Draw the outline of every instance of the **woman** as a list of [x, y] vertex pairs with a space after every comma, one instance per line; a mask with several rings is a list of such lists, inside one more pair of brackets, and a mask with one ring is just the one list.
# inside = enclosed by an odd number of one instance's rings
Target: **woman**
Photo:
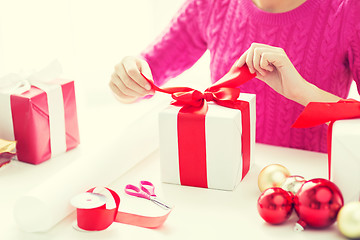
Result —
[[257, 142], [322, 152], [327, 152], [326, 137], [326, 125], [305, 129], [295, 129], [290, 127], [308, 102], [334, 102], [347, 97], [352, 79], [356, 82], [359, 90], [360, 72], [360, 13], [360, 1], [356, 0], [187, 0], [162, 35], [142, 53], [140, 57], [126, 57], [116, 66], [110, 82], [111, 88], [121, 102], [132, 102], [145, 95], [153, 93], [146, 80], [140, 75], [140, 71], [160, 85], [192, 66], [206, 50], [210, 51], [211, 61], [210, 66], [212, 83], [219, 80], [235, 62], [239, 67], [246, 63], [251, 71], [257, 73], [257, 78], [244, 84], [240, 87], [243, 92], [255, 93], [257, 97], [257, 120], [256, 138]]

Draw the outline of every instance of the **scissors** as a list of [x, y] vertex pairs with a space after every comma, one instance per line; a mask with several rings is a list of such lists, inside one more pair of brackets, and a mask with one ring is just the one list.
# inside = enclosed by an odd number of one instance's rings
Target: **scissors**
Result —
[[166, 210], [172, 209], [171, 208], [171, 207], [159, 199], [157, 197], [155, 194], [155, 188], [153, 184], [151, 182], [147, 181], [140, 181], [140, 188], [137, 187], [131, 184], [126, 185], [125, 189], [125, 193], [132, 196], [144, 198], [149, 200]]

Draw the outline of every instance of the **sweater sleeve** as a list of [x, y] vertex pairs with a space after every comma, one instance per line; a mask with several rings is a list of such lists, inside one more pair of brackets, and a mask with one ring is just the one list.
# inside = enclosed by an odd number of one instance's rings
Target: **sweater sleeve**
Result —
[[353, 79], [356, 83], [359, 95], [360, 93], [360, 13], [359, 15], [360, 9], [360, 1], [358, 0], [353, 0], [353, 5], [351, 9], [353, 14], [352, 15], [351, 19], [352, 23], [348, 25], [351, 26], [351, 36], [349, 44], [348, 53], [349, 64]]
[[159, 85], [164, 84], [167, 80], [176, 76], [192, 66], [203, 54], [207, 48], [207, 44], [205, 34], [205, 30], [210, 9], [210, 4], [211, 0], [186, 0], [165, 30], [162, 33], [151, 45], [141, 53], [141, 56], [149, 63], [155, 83]]

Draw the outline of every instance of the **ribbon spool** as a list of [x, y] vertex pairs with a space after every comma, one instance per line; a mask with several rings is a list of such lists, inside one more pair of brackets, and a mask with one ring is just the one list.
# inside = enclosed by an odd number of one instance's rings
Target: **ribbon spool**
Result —
[[116, 192], [108, 188], [96, 187], [78, 195], [71, 199], [71, 204], [77, 208], [77, 220], [73, 223], [73, 227], [77, 230], [84, 231], [101, 231], [106, 229], [114, 222], [132, 225], [147, 228], [157, 228], [163, 225], [171, 211], [169, 211], [164, 215], [154, 217], [138, 215], [119, 211], [118, 210], [120, 203], [120, 198]]

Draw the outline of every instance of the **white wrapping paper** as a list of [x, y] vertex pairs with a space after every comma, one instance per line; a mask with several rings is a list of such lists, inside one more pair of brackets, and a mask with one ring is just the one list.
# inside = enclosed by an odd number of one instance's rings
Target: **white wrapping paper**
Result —
[[[15, 221], [22, 230], [29, 232], [43, 232], [48, 230], [72, 212], [74, 209], [70, 204], [70, 199], [74, 196], [91, 188], [97, 186], [107, 186], [140, 161], [155, 150], [158, 146], [158, 133], [157, 124], [159, 108], [162, 108], [166, 104], [164, 100], [151, 109], [147, 108], [147, 113], [134, 122], [115, 129], [120, 129], [113, 132], [112, 138], [106, 139], [93, 139], [93, 141], [106, 141], [106, 145], [102, 144], [102, 149], [86, 149], [86, 153], [82, 152], [77, 160], [40, 185], [31, 190], [26, 194], [18, 199], [14, 207], [14, 213]], [[102, 127], [99, 121], [98, 126], [94, 123], [94, 127]], [[84, 150], [84, 146], [80, 146], [80, 150]], [[72, 156], [70, 152], [65, 154]]]
[[331, 152], [331, 179], [340, 189], [343, 195], [345, 203], [352, 201], [360, 201], [360, 119], [348, 119], [346, 120], [339, 120], [335, 122], [333, 126]]
[[[206, 147], [206, 158], [207, 178], [208, 188], [227, 190], [233, 190], [242, 178], [242, 169], [241, 138], [242, 133], [241, 118], [241, 113], [239, 110], [222, 107], [213, 103], [208, 103], [209, 107], [205, 119]], [[177, 132], [177, 115], [180, 109], [179, 107], [169, 106], [161, 112], [159, 117], [160, 133], [160, 152], [161, 174], [162, 181], [167, 183], [180, 184]], [[249, 94], [241, 93], [239, 99], [250, 102], [250, 111], [251, 157], [252, 159], [255, 142], [255, 134], [256, 106], [254, 94]]]

